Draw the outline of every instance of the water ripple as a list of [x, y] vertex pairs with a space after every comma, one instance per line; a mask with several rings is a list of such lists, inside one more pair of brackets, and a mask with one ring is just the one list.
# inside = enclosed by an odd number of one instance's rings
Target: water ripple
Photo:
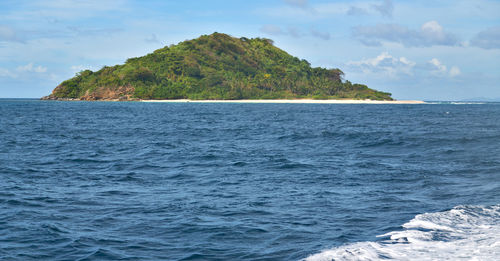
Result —
[[[383, 244], [376, 235], [390, 234], [409, 240], [415, 231], [400, 226], [424, 218], [458, 212], [471, 220], [482, 213], [474, 205], [498, 205], [500, 192], [500, 118], [500, 104], [467, 105], [443, 104], [396, 106], [371, 105], [279, 104], [148, 104], [142, 103], [11, 101], [0, 100], [0, 242], [0, 260], [299, 260], [327, 249], [362, 254], [372, 250], [364, 244]], [[463, 234], [447, 234], [439, 234], [445, 242], [463, 242]], [[496, 220], [484, 225], [496, 229]], [[479, 238], [478, 230], [469, 233]], [[444, 225], [433, 218], [433, 224]]]

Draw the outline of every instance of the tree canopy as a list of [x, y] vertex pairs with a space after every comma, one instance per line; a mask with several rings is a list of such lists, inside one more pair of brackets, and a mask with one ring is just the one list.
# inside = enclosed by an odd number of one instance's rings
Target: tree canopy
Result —
[[312, 68], [310, 63], [293, 56], [274, 46], [272, 40], [263, 38], [236, 38], [220, 33], [214, 33], [210, 35], [204, 35], [196, 39], [184, 41], [176, 45], [167, 46], [141, 57], [128, 59], [123, 65], [106, 66], [96, 72], [85, 70], [56, 87], [50, 97], [55, 98], [72, 98], [88, 100], [109, 99], [241, 99], [291, 99], [295, 98], [336, 99], [346, 98], [355, 99], [391, 100], [391, 94], [370, 89], [365, 85], [352, 83], [343, 79], [343, 72], [339, 69]]

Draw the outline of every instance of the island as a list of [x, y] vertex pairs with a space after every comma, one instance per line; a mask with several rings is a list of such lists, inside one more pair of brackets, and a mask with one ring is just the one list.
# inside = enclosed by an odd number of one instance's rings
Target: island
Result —
[[97, 71], [85, 70], [77, 73], [75, 77], [64, 81], [57, 86], [50, 95], [43, 97], [44, 100], [109, 100], [128, 101], [143, 100], [179, 100], [189, 101], [212, 100], [222, 101], [265, 100], [357, 100], [394, 101], [390, 93], [373, 90], [362, 84], [356, 84], [344, 79], [344, 74], [339, 68], [330, 69], [314, 67], [307, 61], [293, 56], [275, 46], [272, 40], [263, 38], [236, 38], [226, 34], [216, 32], [210, 35], [203, 35], [196, 39], [184, 41], [176, 45], [167, 46], [141, 57], [127, 59], [124, 64], [104, 67]]

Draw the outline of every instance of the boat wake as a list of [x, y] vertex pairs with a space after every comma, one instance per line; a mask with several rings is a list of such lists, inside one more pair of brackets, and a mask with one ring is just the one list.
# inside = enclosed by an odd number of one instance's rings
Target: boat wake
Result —
[[328, 250], [308, 257], [305, 261], [357, 260], [379, 260], [383, 259], [406, 260], [493, 260], [500, 256], [500, 204], [488, 207], [478, 206], [458, 206], [448, 211], [420, 214], [403, 225], [404, 230], [391, 232], [378, 237], [387, 237], [386, 240], [375, 242], [362, 242], [351, 244]]

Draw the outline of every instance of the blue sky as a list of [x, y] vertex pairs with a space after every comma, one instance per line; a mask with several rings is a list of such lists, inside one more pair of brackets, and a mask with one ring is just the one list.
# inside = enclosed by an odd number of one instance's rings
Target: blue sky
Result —
[[217, 31], [239, 37], [264, 37], [273, 39], [276, 45], [293, 55], [307, 60], [314, 66], [339, 68], [345, 72], [345, 78], [353, 82], [363, 83], [375, 89], [391, 92], [396, 99], [457, 100], [480, 97], [500, 99], [500, 1], [472, 0], [401, 1], [393, 0], [354, 1], [301, 0], [233, 1], [211, 0], [156, 1], [108, 0], [34, 0], [30, 1], [2, 0], [0, 4], [0, 98], [39, 97], [48, 94], [62, 81], [84, 69], [99, 70], [102, 66], [123, 63], [127, 58], [145, 55], [161, 47]]

